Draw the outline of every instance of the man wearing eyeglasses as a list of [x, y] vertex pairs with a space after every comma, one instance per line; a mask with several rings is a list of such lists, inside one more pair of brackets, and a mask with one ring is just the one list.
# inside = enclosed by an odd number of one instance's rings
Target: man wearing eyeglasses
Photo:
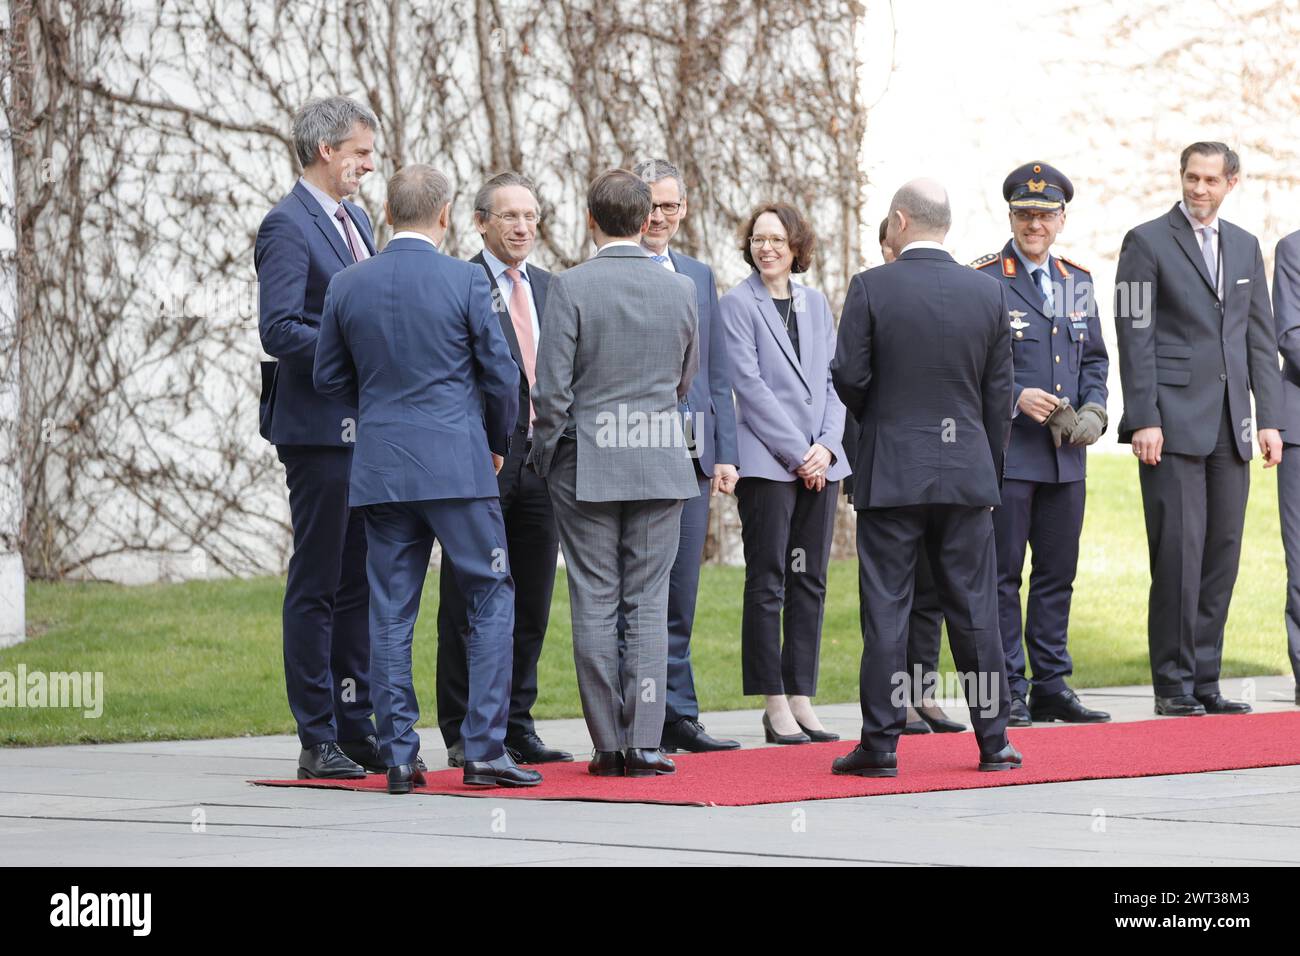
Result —
[[[508, 171], [486, 181], [475, 197], [474, 220], [485, 247], [472, 260], [487, 272], [495, 310], [509, 348], [520, 369], [519, 410], [506, 457], [497, 477], [510, 564], [515, 584], [514, 656], [510, 706], [505, 745], [519, 765], [573, 761], [570, 753], [547, 747], [538, 735], [530, 712], [538, 694], [537, 667], [548, 623], [556, 572], [558, 537], [546, 482], [523, 465], [531, 448], [532, 428], [531, 389], [535, 381], [535, 364], [550, 273], [527, 261], [535, 242], [541, 212], [532, 181], [520, 174]], [[451, 766], [462, 766], [464, 759], [460, 730], [468, 702], [467, 605], [455, 579], [455, 569], [444, 555], [439, 584], [437, 687], [438, 718]]]
[[682, 407], [694, 443], [693, 456], [700, 496], [685, 501], [681, 517], [678, 552], [670, 576], [668, 607], [668, 678], [663, 749], [669, 753], [681, 750], [692, 752], [738, 749], [739, 741], [711, 737], [700, 722], [690, 657], [690, 644], [712, 495], [732, 493], [738, 480], [735, 415], [715, 278], [710, 266], [669, 247], [687, 213], [686, 189], [679, 168], [663, 159], [651, 159], [638, 163], [632, 171], [651, 186], [652, 213], [641, 243], [648, 256], [667, 270], [687, 275], [696, 285], [698, 311], [699, 368]]
[[[1067, 644], [1070, 607], [1084, 514], [1086, 447], [1096, 442], [1106, 427], [1108, 357], [1101, 332], [1090, 273], [1072, 261], [1049, 252], [1066, 223], [1066, 206], [1075, 192], [1069, 179], [1049, 165], [1037, 161], [1016, 168], [1002, 184], [1013, 235], [1001, 252], [984, 256], [971, 265], [1005, 283], [1014, 365], [1014, 418], [1005, 463], [1001, 505], [994, 510], [993, 521], [997, 559], [999, 619], [1011, 696], [1010, 726], [1028, 726], [1034, 721], [1107, 722], [1110, 714], [1086, 708], [1066, 683], [1073, 670]], [[1033, 549], [1027, 614], [1022, 622], [1020, 590], [1027, 545]], [[1032, 683], [1026, 672], [1026, 648]]]

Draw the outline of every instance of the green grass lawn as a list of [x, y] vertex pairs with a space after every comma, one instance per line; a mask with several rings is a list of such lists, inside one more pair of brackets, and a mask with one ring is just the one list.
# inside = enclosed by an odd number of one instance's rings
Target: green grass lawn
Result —
[[[0, 745], [23, 745], [292, 733], [294, 728], [285, 702], [280, 639], [281, 578], [133, 587], [99, 584], [31, 584], [28, 589], [29, 641], [0, 652], [0, 671], [103, 671], [105, 706], [101, 717], [87, 720], [79, 710], [0, 708]], [[1130, 456], [1096, 455], [1090, 464], [1089, 505], [1075, 595], [1071, 636], [1076, 687], [1150, 683], [1146, 646], [1147, 557], [1135, 463]], [[1277, 517], [1275, 479], [1255, 462], [1242, 564], [1226, 636], [1224, 676], [1287, 673], [1283, 612], [1285, 573]], [[735, 709], [760, 704], [741, 693], [739, 632], [743, 568], [707, 566], [703, 572], [693, 647], [698, 691], [704, 709]], [[855, 561], [834, 562], [828, 588], [819, 701], [856, 701], [860, 642]], [[562, 572], [556, 590], [552, 621], [540, 667], [537, 718], [580, 715], [571, 647], [567, 590]], [[433, 720], [437, 581], [431, 573], [415, 641], [416, 686], [423, 699], [426, 724]], [[942, 668], [952, 667], [946, 648]]]

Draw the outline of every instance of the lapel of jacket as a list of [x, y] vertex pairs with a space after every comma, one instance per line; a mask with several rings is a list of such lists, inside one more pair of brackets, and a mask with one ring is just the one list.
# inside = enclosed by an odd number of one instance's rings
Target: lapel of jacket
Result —
[[529, 278], [540, 329], [542, 324], [549, 282], [550, 274], [544, 270], [529, 265]]
[[494, 310], [511, 353], [520, 370], [524, 369], [522, 355], [508, 306], [508, 301], [500, 292], [499, 287], [490, 267], [481, 251], [470, 259], [471, 263], [476, 263], [482, 267], [487, 277]]
[[[1219, 292], [1211, 280], [1192, 226], [1176, 203], [1168, 218], [1177, 244], [1191, 261], [1204, 282], [1217, 297]], [[1223, 249], [1222, 224], [1221, 222], [1219, 238], [1221, 253]]]
[[[780, 347], [806, 389], [811, 393], [811, 389], [799, 359], [795, 354], [787, 332], [768, 291], [756, 271], [746, 280], [756, 300], [760, 312], [770, 332]], [[798, 326], [802, 338], [804, 327], [800, 322]], [[795, 287], [792, 281], [792, 294]]]
[[[1041, 294], [1024, 262], [1022, 262], [1015, 249], [1014, 240], [1009, 240], [1002, 253], [1002, 274], [1008, 281], [1009, 288], [1032, 310], [1032, 314], [1050, 318]], [[1043, 268], [1047, 270], [1050, 278], [1052, 264], [1050, 260]]]
[[359, 214], [359, 208], [345, 199], [342, 204], [356, 228], [371, 257], [376, 254], [376, 248], [373, 239], [373, 235], [368, 226], [364, 224], [365, 220]]
[[805, 287], [791, 279], [790, 282], [792, 297], [791, 307], [794, 314], [800, 343], [799, 356], [801, 368], [806, 385], [813, 380], [811, 361], [815, 336], [814, 320], [811, 314], [808, 293]]
[[317, 227], [337, 255], [344, 266], [353, 264], [354, 260], [342, 237], [317, 200], [301, 183], [296, 183], [292, 193], [297, 197], [314, 220]]

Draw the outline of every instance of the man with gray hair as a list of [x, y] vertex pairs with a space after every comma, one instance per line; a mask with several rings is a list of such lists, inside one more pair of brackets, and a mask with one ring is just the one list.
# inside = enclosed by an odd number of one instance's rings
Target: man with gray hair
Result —
[[465, 752], [464, 783], [475, 786], [530, 786], [540, 782], [540, 774], [517, 767], [504, 746], [511, 677], [514, 590], [496, 481], [517, 415], [518, 371], [492, 309], [487, 279], [480, 267], [445, 256], [437, 248], [448, 228], [451, 190], [445, 176], [430, 166], [412, 165], [400, 170], [389, 182], [386, 212], [395, 234], [381, 254], [336, 274], [326, 294], [313, 380], [320, 392], [358, 403], [357, 447], [351, 470], [350, 501], [364, 516], [368, 547], [369, 610], [375, 711], [390, 793], [407, 793], [424, 779], [419, 765], [418, 704], [412, 681], [412, 639], [434, 538], [453, 563], [456, 582], [466, 601], [468, 621], [468, 708], [460, 728]]
[[374, 143], [378, 122], [369, 110], [351, 99], [338, 96], [307, 102], [293, 118], [292, 135], [301, 175], [292, 190], [267, 214], [257, 233], [254, 256], [259, 283], [259, 330], [262, 349], [275, 360], [263, 362], [259, 433], [275, 445], [286, 474], [294, 540], [283, 607], [283, 648], [287, 693], [301, 743], [300, 778], [359, 777], [383, 769], [371, 719], [367, 617], [369, 592], [365, 576], [365, 533], [360, 514], [348, 505], [348, 482], [357, 412], [354, 401], [318, 395], [311, 380], [325, 290], [333, 274], [376, 253], [371, 224], [363, 208], [348, 201], [363, 177], [374, 169]]
[[860, 425], [854, 469], [863, 652], [860, 685], [863, 725], [860, 745], [832, 763], [833, 773], [877, 777], [897, 776], [897, 743], [906, 723], [907, 641], [919, 546], [927, 551], [958, 672], [962, 678], [979, 749], [979, 770], [1009, 770], [1020, 766], [1021, 756], [1008, 741], [1009, 691], [998, 627], [997, 581], [991, 508], [1000, 504], [1000, 482], [1011, 425], [1013, 372], [1005, 293], [1000, 282], [955, 262], [942, 245], [952, 219], [946, 191], [932, 180], [913, 180], [898, 191], [891, 204], [886, 241], [899, 253], [895, 262], [857, 274], [851, 281], [841, 318], [832, 376], [836, 390]]
[[[537, 668], [549, 620], [558, 556], [558, 537], [546, 482], [523, 465], [532, 446], [532, 388], [550, 273], [529, 261], [541, 216], [533, 181], [514, 171], [490, 177], [476, 193], [473, 222], [483, 240], [483, 249], [469, 261], [482, 268], [493, 291], [493, 302], [503, 335], [520, 370], [518, 410], [509, 451], [497, 478], [515, 585], [514, 658], [506, 746], [518, 763], [533, 764], [573, 761], [572, 754], [546, 746], [537, 733], [531, 711], [538, 694]], [[437, 678], [438, 720], [452, 767], [465, 763], [460, 729], [468, 707], [467, 615], [465, 602], [449, 559], [444, 556], [439, 588]]]
[[663, 159], [648, 159], [637, 164], [632, 171], [650, 186], [652, 203], [649, 225], [641, 237], [641, 245], [652, 260], [668, 271], [687, 276], [695, 285], [698, 314], [699, 369], [680, 407], [693, 442], [691, 453], [699, 494], [683, 504], [678, 545], [670, 577], [668, 597], [668, 664], [665, 724], [662, 745], [665, 752], [701, 752], [739, 748], [739, 741], [711, 737], [701, 723], [691, 664], [690, 644], [712, 495], [732, 493], [738, 480], [736, 418], [714, 271], [705, 264], [669, 246], [687, 213], [686, 188], [678, 167]]

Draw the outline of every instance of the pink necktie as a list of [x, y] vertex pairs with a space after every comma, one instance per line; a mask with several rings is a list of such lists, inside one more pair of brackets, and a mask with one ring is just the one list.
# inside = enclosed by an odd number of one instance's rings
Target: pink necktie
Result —
[[349, 227], [349, 218], [343, 206], [340, 204], [336, 209], [334, 216], [341, 224], [348, 247], [355, 262], [360, 261], [362, 257], [352, 237], [352, 231]]
[[[535, 383], [536, 344], [534, 340], [529, 302], [521, 272], [515, 268], [507, 268], [506, 274], [513, 284], [509, 304], [509, 310], [518, 341], [530, 392]], [[530, 396], [529, 420], [531, 425], [534, 416], [533, 405]]]

